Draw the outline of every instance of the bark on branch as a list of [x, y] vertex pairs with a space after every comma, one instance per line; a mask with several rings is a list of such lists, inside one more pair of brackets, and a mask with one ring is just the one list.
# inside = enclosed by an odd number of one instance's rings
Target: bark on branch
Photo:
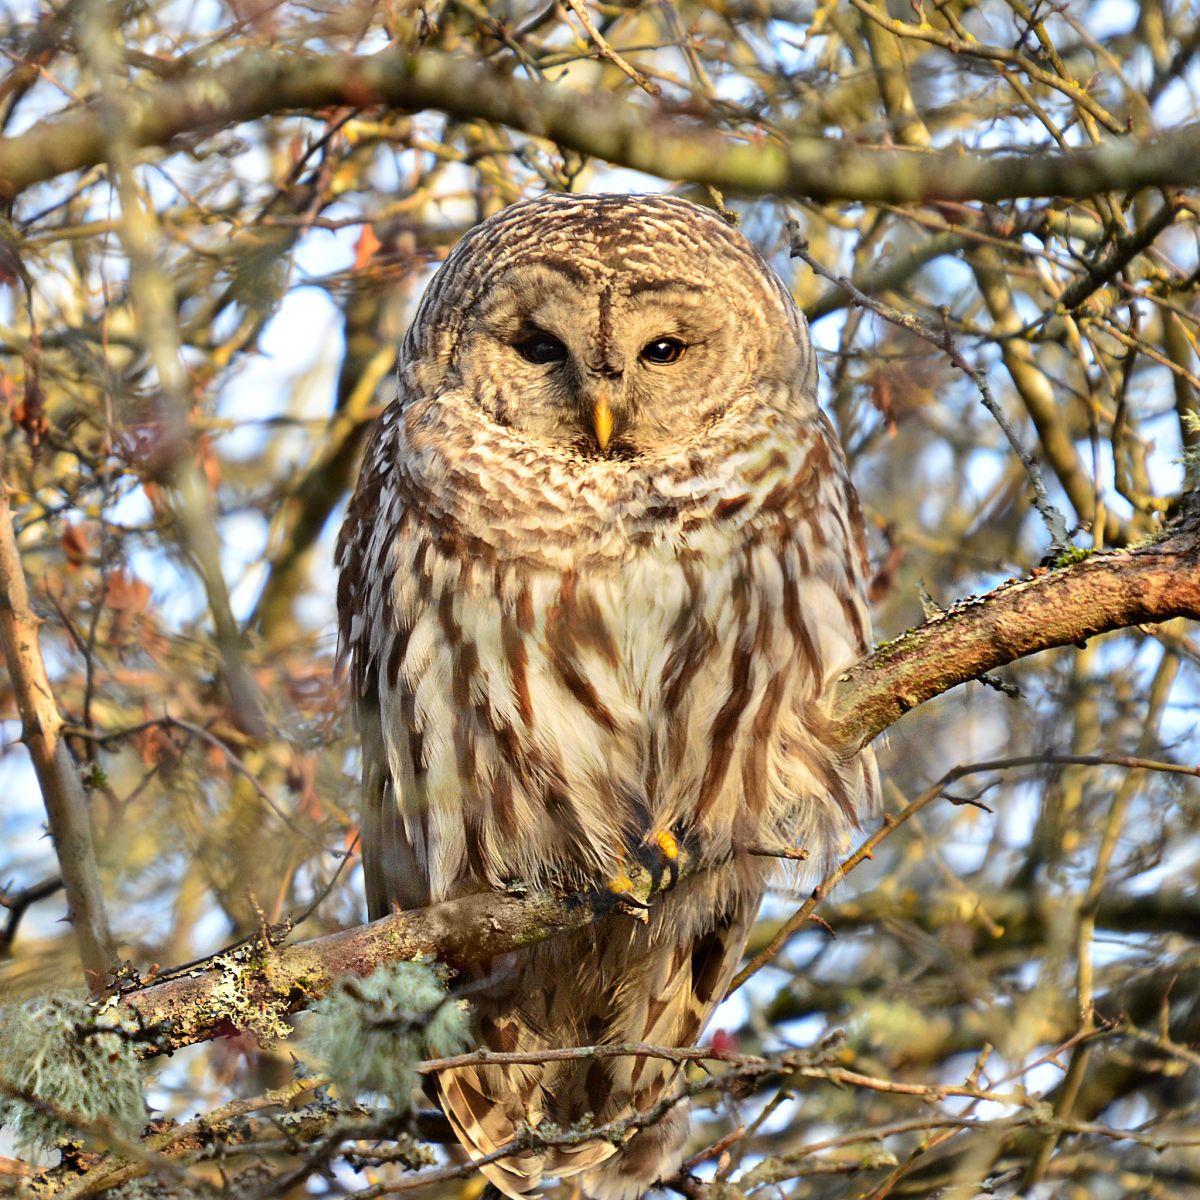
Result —
[[1084, 643], [1088, 638], [1112, 630], [1184, 616], [1200, 620], [1200, 492], [1185, 495], [1181, 516], [1167, 537], [1131, 552], [1098, 552], [1071, 567], [1041, 571], [1031, 579], [1008, 582], [989, 594], [960, 601], [950, 609], [878, 648], [844, 674], [836, 689], [832, 703], [833, 740], [853, 750], [867, 744], [909, 710], [959, 684], [1037, 652], [1059, 646]]
[[[850, 751], [866, 743], [913, 707], [993, 668], [1045, 649], [1079, 642], [1103, 632], [1181, 617], [1200, 619], [1200, 494], [1189, 494], [1173, 530], [1160, 541], [1126, 553], [1104, 553], [1003, 586], [986, 596], [968, 599], [876, 651], [843, 675], [834, 693], [832, 735]], [[284, 1013], [299, 1011], [324, 994], [337, 976], [349, 972], [364, 974], [380, 963], [428, 955], [460, 968], [582, 926], [612, 908], [611, 900], [539, 895], [481, 894], [386, 918], [369, 925], [278, 949], [256, 943], [219, 956], [179, 976], [127, 995], [122, 1002], [135, 1007], [147, 1024], [170, 1023], [157, 1049], [167, 1051], [240, 1028], [270, 1030]], [[633, 904], [646, 902], [670, 883], [642, 872], [634, 878]]]
[[[983, 156], [954, 150], [936, 152], [869, 148], [807, 136], [786, 142], [749, 141], [698, 126], [694, 120], [671, 114], [669, 102], [652, 103], [520, 80], [482, 63], [428, 50], [412, 55], [397, 47], [373, 56], [325, 56], [264, 52], [244, 54], [221, 67], [195, 70], [184, 78], [107, 97], [121, 113], [128, 146], [165, 147], [178, 138], [210, 132], [269, 114], [328, 107], [386, 105], [412, 111], [434, 109], [464, 118], [485, 119], [556, 142], [575, 151], [666, 178], [692, 180], [743, 194], [780, 194], [828, 200], [899, 203], [935, 200], [998, 200], [1032, 196], [1074, 197], [1153, 186], [1200, 185], [1200, 125], [1189, 125], [1147, 141], [1130, 136], [1086, 150], [1056, 151], [1039, 148]], [[24, 134], [0, 139], [0, 199], [9, 201], [33, 184], [105, 161], [111, 144], [100, 109], [87, 106], [44, 121]]]
[[115, 948], [107, 918], [93, 844], [88, 800], [79, 770], [62, 735], [64, 722], [55, 704], [39, 642], [40, 621], [33, 611], [12, 520], [6, 487], [0, 476], [0, 644], [22, 723], [22, 738], [28, 750], [41, 791], [68, 904], [69, 914], [90, 992], [102, 995], [106, 977], [116, 962]]

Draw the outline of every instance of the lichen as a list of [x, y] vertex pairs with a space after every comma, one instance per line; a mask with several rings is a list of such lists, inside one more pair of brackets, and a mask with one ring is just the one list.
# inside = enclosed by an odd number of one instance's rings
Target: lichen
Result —
[[343, 976], [316, 1006], [306, 1040], [325, 1070], [346, 1098], [366, 1094], [382, 1095], [396, 1111], [407, 1111], [418, 1079], [417, 1065], [423, 1058], [458, 1053], [471, 1044], [466, 1002], [448, 996], [444, 972], [432, 963], [413, 961], [380, 965], [369, 977]]
[[286, 995], [265, 994], [262, 984], [270, 981], [270, 963], [267, 956], [261, 953], [247, 954], [248, 947], [242, 947], [235, 951], [215, 956], [205, 964], [205, 972], [217, 971], [208, 1004], [214, 1015], [240, 1029], [252, 1031], [264, 1045], [288, 1037], [293, 1030], [287, 1021], [288, 1007]]
[[135, 1135], [147, 1121], [134, 1036], [139, 1030], [136, 1018], [113, 1011], [99, 1011], [82, 998], [61, 995], [14, 1005], [0, 1012], [0, 1080], [25, 1096], [0, 1095], [0, 1125], [10, 1126], [16, 1143], [23, 1150], [34, 1148], [50, 1149], [63, 1137], [78, 1136], [89, 1126], [106, 1125], [126, 1135]]

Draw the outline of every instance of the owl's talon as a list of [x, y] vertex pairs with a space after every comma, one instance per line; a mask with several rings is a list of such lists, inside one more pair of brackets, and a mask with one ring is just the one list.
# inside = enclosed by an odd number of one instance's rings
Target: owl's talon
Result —
[[643, 846], [639, 855], [640, 860], [650, 874], [657, 888], [665, 874], [670, 888], [677, 884], [679, 876], [679, 860], [682, 853], [682, 848], [679, 837], [673, 829], [665, 828], [655, 833]]
[[630, 896], [618, 899], [615, 907], [625, 915], [642, 924], [649, 924], [649, 904], [635, 897]]
[[623, 866], [603, 885], [603, 893], [610, 901], [614, 910], [618, 910], [640, 922], [647, 923], [649, 904], [638, 897], [634, 892], [634, 882]]

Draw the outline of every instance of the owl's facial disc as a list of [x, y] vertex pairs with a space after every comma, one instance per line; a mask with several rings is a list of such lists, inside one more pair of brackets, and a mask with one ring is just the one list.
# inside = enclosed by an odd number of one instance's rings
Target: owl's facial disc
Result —
[[[458, 377], [492, 419], [535, 442], [559, 447], [586, 458], [633, 459], [671, 451], [704, 438], [715, 420], [753, 393], [759, 379], [777, 373], [777, 347], [786, 340], [795, 351], [784, 321], [769, 328], [721, 300], [721, 281], [693, 277], [704, 263], [628, 265], [617, 259], [580, 264], [530, 257], [494, 278], [480, 304], [466, 312], [455, 356]], [[663, 276], [650, 266], [674, 267]]]

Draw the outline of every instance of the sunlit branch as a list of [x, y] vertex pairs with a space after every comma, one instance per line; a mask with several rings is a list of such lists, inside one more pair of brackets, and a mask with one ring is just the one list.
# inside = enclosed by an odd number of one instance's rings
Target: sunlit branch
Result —
[[[331, 105], [388, 106], [411, 110], [436, 109], [458, 117], [491, 120], [591, 156], [667, 178], [695, 180], [737, 193], [899, 203], [932, 200], [996, 200], [1026, 196], [1082, 197], [1105, 191], [1200, 183], [1200, 125], [1189, 125], [1147, 141], [1125, 136], [1092, 148], [1065, 152], [1013, 147], [1012, 153], [982, 155], [956, 150], [929, 153], [861, 147], [848, 141], [807, 137], [787, 141], [747, 140], [703, 128], [664, 111], [665, 106], [519, 80], [481, 63], [429, 50], [413, 55], [394, 47], [374, 56], [315, 56], [254, 51], [216, 69], [198, 69], [179, 80], [154, 85], [113, 98], [125, 114], [127, 142], [134, 148], [168, 147], [175, 138], [212, 131], [274, 113], [315, 110]], [[84, 107], [44, 121], [27, 133], [0, 140], [0, 195], [10, 200], [33, 184], [106, 161], [109, 145], [100, 111]]]
[[15, 535], [6, 486], [0, 480], [0, 632], [8, 674], [22, 720], [22, 733], [39, 783], [67, 899], [69, 913], [89, 987], [95, 995], [103, 992], [108, 972], [115, 966], [116, 952], [107, 917], [93, 845], [89, 806], [78, 768], [62, 735], [63, 721], [56, 704], [39, 644], [40, 619], [33, 612]]

